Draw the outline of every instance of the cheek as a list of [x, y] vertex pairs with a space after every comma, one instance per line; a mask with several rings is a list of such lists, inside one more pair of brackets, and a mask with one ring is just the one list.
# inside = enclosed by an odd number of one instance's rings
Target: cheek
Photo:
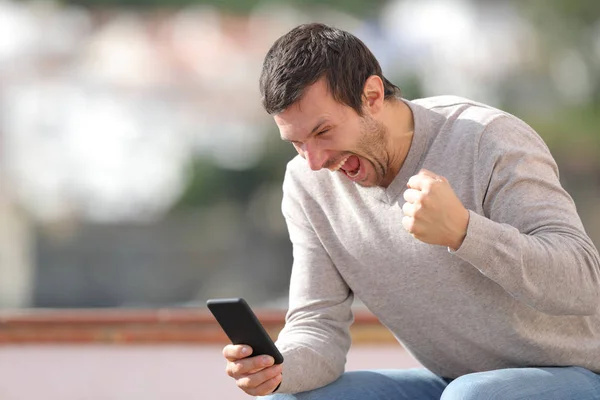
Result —
[[321, 139], [324, 147], [332, 150], [343, 151], [353, 151], [359, 147], [360, 139], [360, 134], [353, 130], [344, 130], [338, 132], [334, 135]]

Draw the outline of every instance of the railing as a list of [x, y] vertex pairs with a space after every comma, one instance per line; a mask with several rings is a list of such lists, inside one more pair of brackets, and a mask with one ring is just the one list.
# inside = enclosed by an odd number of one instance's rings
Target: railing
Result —
[[[223, 344], [229, 342], [208, 310], [176, 309], [154, 309], [152, 310], [31, 310], [0, 313], [0, 345], [58, 343], [71, 344], [75, 343], [84, 344], [96, 343], [113, 344], [167, 344], [172, 343]], [[355, 312], [355, 322], [350, 329], [354, 343], [386, 343], [395, 342], [394, 338], [370, 312], [360, 310]], [[257, 310], [257, 316], [272, 337], [276, 337], [284, 324], [285, 312], [281, 310]]]

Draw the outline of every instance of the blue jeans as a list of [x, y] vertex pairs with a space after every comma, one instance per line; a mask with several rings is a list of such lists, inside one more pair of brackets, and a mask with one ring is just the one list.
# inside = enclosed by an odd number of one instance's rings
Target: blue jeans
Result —
[[600, 400], [600, 375], [579, 367], [553, 367], [549, 368], [528, 368], [504, 369], [465, 375], [453, 380], [441, 378], [425, 369], [353, 371], [344, 373], [338, 380], [322, 388], [293, 395], [279, 394], [259, 398], [273, 400], [487, 400], [596, 400]]

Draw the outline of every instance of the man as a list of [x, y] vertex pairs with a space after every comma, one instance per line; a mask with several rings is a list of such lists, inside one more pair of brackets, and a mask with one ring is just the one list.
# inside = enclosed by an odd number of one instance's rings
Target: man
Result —
[[[385, 79], [375, 58], [360, 40], [349, 33], [320, 24], [301, 25], [276, 41], [265, 58], [260, 84], [265, 108], [273, 116], [283, 139], [292, 143], [300, 155], [287, 165], [282, 209], [287, 222], [294, 254], [288, 315], [277, 343], [286, 361], [274, 367], [272, 358], [253, 354], [248, 346], [226, 346], [227, 372], [245, 392], [254, 396], [275, 393], [272, 399], [462, 399], [600, 399], [600, 256], [585, 232], [572, 200], [559, 183], [557, 166], [543, 141], [526, 123], [498, 109], [457, 97], [438, 97], [409, 102], [399, 97], [399, 89]], [[350, 345], [351, 304], [356, 294], [425, 369], [344, 372], [345, 358]]]

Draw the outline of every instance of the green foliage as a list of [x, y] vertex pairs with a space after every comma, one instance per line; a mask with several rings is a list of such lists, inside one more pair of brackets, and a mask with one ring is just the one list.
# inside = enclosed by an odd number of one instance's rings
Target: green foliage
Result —
[[392, 77], [391, 82], [396, 84], [401, 90], [401, 97], [411, 100], [420, 98], [424, 97], [422, 83], [419, 77], [415, 74], [408, 74], [398, 78]]
[[234, 13], [248, 13], [259, 1], [257, 0], [66, 0], [65, 3], [77, 4], [91, 8], [114, 7], [144, 9], [161, 9], [178, 8], [195, 5], [210, 5], [227, 12]]
[[527, 119], [530, 124], [544, 139], [550, 148], [560, 152], [567, 153], [581, 147], [587, 148], [588, 151], [595, 151], [600, 154], [600, 134], [598, 130], [600, 126], [600, 111], [592, 106], [587, 107], [567, 108], [557, 111], [554, 115], [550, 116], [537, 117], [533, 116]]
[[526, 1], [512, 0], [513, 3], [533, 25], [539, 34], [541, 52], [538, 55], [538, 73], [549, 74], [548, 68], [564, 53], [572, 51], [581, 56], [582, 61], [589, 72], [589, 87], [591, 91], [591, 97], [587, 103], [576, 106], [565, 106], [558, 109], [552, 115], [534, 116], [527, 119], [533, 121], [532, 126], [538, 130], [551, 147], [567, 149], [578, 146], [592, 146], [600, 151], [600, 62], [595, 55], [595, 49], [598, 32], [594, 30], [600, 21], [600, 2], [596, 0], [530, 0]]
[[[194, 5], [209, 5], [230, 13], [243, 14], [247, 13], [260, 4], [276, 4], [281, 2], [277, 0], [65, 0], [65, 3], [71, 3], [89, 7], [113, 7], [144, 8], [176, 8]], [[327, 6], [361, 17], [365, 17], [376, 16], [387, 0], [373, 0], [369, 1], [359, 0], [287, 0], [288, 4], [297, 6], [299, 8], [312, 8], [316, 6]]]
[[280, 140], [278, 134], [272, 133], [267, 141], [265, 153], [258, 165], [252, 168], [244, 170], [233, 170], [221, 168], [217, 166], [209, 160], [203, 159], [194, 159], [190, 166], [188, 176], [188, 183], [183, 195], [173, 209], [174, 211], [215, 204], [223, 200], [246, 203], [259, 186], [267, 182], [271, 182], [281, 185], [285, 171], [286, 164], [296, 153], [292, 146]]
[[513, 0], [513, 3], [517, 6], [533, 21], [537, 22], [537, 26], [546, 26], [552, 30], [552, 24], [557, 20], [554, 18], [548, 19], [549, 16], [556, 16], [560, 20], [575, 21], [582, 27], [590, 26], [596, 23], [600, 18], [600, 3], [596, 0], [573, 0], [569, 1], [563, 0], [530, 0], [526, 1], [518, 0]]

